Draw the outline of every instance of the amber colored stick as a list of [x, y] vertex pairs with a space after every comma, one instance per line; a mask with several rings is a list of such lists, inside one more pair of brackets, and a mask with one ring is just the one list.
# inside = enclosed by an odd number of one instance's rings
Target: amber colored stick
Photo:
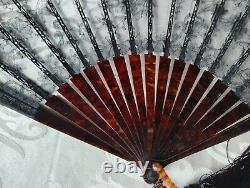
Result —
[[163, 180], [163, 182], [167, 182], [166, 183], [169, 187], [170, 188], [177, 188], [175, 184], [167, 174], [167, 173], [164, 169], [164, 168], [161, 164], [157, 163], [154, 163], [153, 165], [153, 169], [159, 174], [159, 178]]

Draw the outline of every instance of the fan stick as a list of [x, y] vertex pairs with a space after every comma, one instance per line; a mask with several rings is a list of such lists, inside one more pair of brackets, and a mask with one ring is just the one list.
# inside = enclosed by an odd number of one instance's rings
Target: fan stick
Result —
[[[72, 83], [71, 86], [74, 90], [78, 90], [79, 95], [86, 101], [88, 101], [88, 104], [100, 117], [107, 122], [108, 126], [113, 130], [110, 131], [114, 132], [110, 135], [114, 134], [118, 134], [120, 140], [121, 138], [123, 142], [126, 143], [125, 140], [128, 142], [127, 136], [126, 138], [122, 129], [119, 125], [115, 120], [113, 116], [106, 107], [100, 100], [98, 96], [97, 97], [90, 86], [90, 90], [85, 90], [89, 87], [88, 86], [83, 88], [85, 88], [84, 90], [81, 85], [80, 87], [81, 89], [85, 94], [86, 92], [88, 93], [87, 96], [91, 95], [92, 101], [93, 103], [91, 104], [87, 98], [83, 95], [82, 94], [80, 90]], [[99, 112], [103, 113], [105, 116], [106, 117], [102, 117], [102, 113], [101, 115]], [[104, 123], [97, 123], [97, 125], [101, 125]], [[82, 82], [85, 79], [81, 79]], [[91, 115], [88, 115], [88, 117], [91, 117]], [[97, 108], [93, 107], [96, 106], [97, 106]], [[90, 91], [92, 91], [93, 92], [88, 92]], [[78, 86], [79, 88], [79, 83]], [[93, 119], [95, 118], [94, 116]], [[127, 146], [129, 147], [128, 144]]]
[[[176, 109], [176, 105], [180, 105], [183, 106], [184, 100], [181, 104], [177, 103], [180, 102], [177, 100], [183, 100], [183, 98], [181, 98], [183, 93], [184, 92], [190, 91], [193, 85], [195, 80], [198, 75], [199, 70], [197, 68], [196, 74], [191, 75], [193, 74], [192, 70], [195, 71], [195, 70], [191, 68], [194, 68], [191, 64], [187, 63], [186, 64], [183, 71], [182, 75], [175, 98], [171, 109], [170, 116], [177, 116], [177, 112], [176, 114], [175, 110], [182, 110], [180, 109], [182, 108], [178, 108]], [[187, 83], [188, 76], [190, 76], [191, 82], [190, 86], [188, 82]], [[189, 95], [186, 93], [183, 95], [185, 96], [184, 99]], [[183, 91], [184, 89], [185, 91]]]
[[[191, 117], [197, 117], [193, 115], [189, 115], [193, 113], [192, 109], [198, 108], [196, 106], [198, 105], [204, 107], [201, 105], [203, 101], [204, 103], [204, 95], [207, 96], [206, 91], [207, 93], [207, 90], [211, 91], [211, 89], [209, 88], [213, 80], [213, 76], [209, 73], [206, 71], [205, 71], [202, 76], [198, 83], [197, 83], [196, 87], [191, 95], [189, 99], [189, 101], [187, 101], [185, 106], [182, 110], [179, 116], [179, 121], [176, 122], [177, 126], [175, 136], [176, 134], [176, 137], [182, 134], [186, 129], [186, 128], [182, 126], [188, 125], [189, 126], [194, 124], [192, 123], [186, 124], [188, 118], [189, 119]], [[171, 140], [167, 143], [165, 143], [161, 146], [164, 147], [162, 146], [166, 147], [162, 150], [161, 148], [160, 151], [164, 153], [166, 149], [172, 145], [174, 141], [174, 139], [169, 139]], [[205, 108], [204, 112], [206, 110]]]
[[168, 89], [166, 95], [166, 100], [164, 105], [162, 119], [160, 125], [159, 131], [160, 131], [158, 138], [158, 143], [156, 143], [156, 148], [160, 148], [160, 146], [162, 143], [162, 139], [167, 139], [169, 133], [172, 128], [172, 125], [168, 124], [168, 123], [170, 116], [171, 111], [176, 95], [181, 79], [185, 67], [185, 63], [181, 60], [175, 60], [175, 61], [172, 73], [169, 84]]
[[184, 109], [182, 109], [180, 116], [181, 117], [185, 120], [183, 124], [183, 126], [189, 126], [193, 124], [189, 122], [196, 116], [193, 116], [193, 114], [203, 101], [205, 97], [209, 94], [210, 90], [213, 89], [214, 85], [217, 83], [218, 79], [213, 77], [209, 72], [205, 71], [204, 72], [202, 76], [197, 85], [197, 86], [187, 102]]
[[[178, 126], [180, 126], [182, 122], [179, 120], [183, 118], [180, 118], [181, 111], [184, 107], [185, 109], [185, 104], [186, 100], [192, 89], [192, 88], [198, 86], [196, 85], [198, 84], [194, 85], [197, 78], [200, 72], [200, 71], [196, 66], [190, 65], [188, 68], [187, 73], [186, 73], [182, 84], [180, 84], [181, 88], [179, 92], [177, 91], [178, 94], [176, 95], [175, 99], [170, 116], [170, 118], [168, 124], [170, 124], [174, 126], [168, 135], [176, 133], [180, 127]], [[168, 141], [166, 140], [165, 139], [163, 146], [166, 146]], [[202, 71], [201, 71], [202, 73], [204, 72]]]
[[[210, 107], [215, 103], [218, 98], [218, 93], [222, 94], [223, 93], [225, 92], [227, 88], [225, 87], [227, 86], [223, 85], [221, 81], [215, 81], [217, 82], [213, 85], [212, 89], [209, 90], [209, 92], [203, 99], [199, 104], [199, 105], [189, 118], [186, 122], [185, 125], [188, 126], [194, 125], [208, 109]], [[208, 84], [211, 84], [213, 79], [211, 74], [209, 75], [207, 75], [206, 81], [204, 78], [204, 80], [206, 84], [205, 86], [208, 87]], [[185, 116], [183, 117], [185, 120], [188, 114], [190, 113], [186, 113], [187, 115], [186, 115], [182, 114]], [[198, 99], [202, 96], [202, 92], [200, 96]], [[191, 105], [190, 110], [192, 110], [192, 106]]]
[[193, 28], [195, 21], [198, 10], [199, 4], [200, 4], [200, 0], [196, 0], [195, 4], [191, 17], [185, 37], [181, 50], [179, 57], [179, 59], [185, 60], [186, 53], [188, 44], [191, 39], [191, 36], [193, 32]]
[[18, 1], [19, 0], [12, 0], [13, 2], [17, 7], [22, 14], [29, 22], [37, 33], [49, 48], [51, 51], [57, 58], [62, 64], [66, 70], [67, 70], [72, 77], [75, 73], [75, 72], [69, 64], [63, 54], [61, 50], [54, 45], [50, 40], [44, 28], [38, 23], [37, 23], [38, 21], [33, 19], [29, 14], [22, 6]]
[[[192, 65], [188, 64], [186, 64], [183, 70], [183, 71], [176, 93], [170, 112], [169, 117], [167, 121], [166, 125], [171, 125], [171, 127], [167, 134], [168, 137], [168, 134], [171, 138], [171, 134], [178, 128], [176, 124], [176, 121], [180, 112], [181, 108], [183, 105], [184, 101], [188, 95], [188, 93], [191, 89], [197, 76], [198, 76], [199, 71], [198, 69], [194, 70], [196, 68]], [[161, 146], [157, 146], [160, 151], [162, 147], [165, 146], [167, 139], [162, 142]], [[179, 103], [182, 99], [182, 102], [179, 104]], [[184, 95], [183, 97], [183, 93], [184, 91]], [[181, 106], [177, 106], [178, 104]]]
[[[117, 121], [116, 120], [114, 116], [107, 107], [101, 99], [99, 95], [97, 95], [97, 91], [94, 91], [94, 88], [92, 88], [84, 77], [79, 74], [80, 75], [75, 75], [71, 80], [72, 82], [79, 90], [90, 102], [94, 107], [108, 123], [122, 138], [126, 140], [127, 143], [131, 143], [130, 142], [124, 131]], [[131, 144], [127, 146], [131, 148]]]
[[177, 154], [167, 158], [163, 160], [162, 159], [158, 160], [164, 165], [166, 165], [177, 160], [184, 158], [184, 157], [212, 146], [230, 139], [244, 133], [249, 131], [249, 121], [250, 119], [248, 114], [247, 118], [241, 118], [244, 119], [237, 122], [238, 123], [233, 124], [233, 126], [228, 129], [226, 129], [210, 138], [203, 141], [203, 142], [196, 145], [192, 147], [190, 147], [180, 153]]
[[[21, 110], [23, 114], [23, 112], [27, 113], [27, 112], [31, 113], [29, 115], [30, 117], [32, 113], [34, 116], [36, 112], [37, 114], [37, 109], [33, 108], [30, 106], [26, 104], [21, 101], [18, 101], [18, 100], [14, 98], [9, 96], [8, 94], [7, 96], [5, 92], [3, 96], [2, 94], [2, 99], [8, 99], [9, 102], [7, 103], [11, 104], [14, 100], [15, 104], [14, 106], [13, 104], [11, 105], [16, 107], [16, 110], [20, 111]], [[38, 86], [34, 83], [32, 83], [34, 85], [29, 85], [30, 83], [26, 84], [27, 82], [27, 80], [26, 79], [21, 76], [23, 75], [18, 75], [20, 77], [16, 77], [17, 79], [22, 80], [23, 85], [24, 84], [29, 88], [37, 92], [36, 89]], [[15, 72], [8, 71], [8, 70], [10, 69], [4, 69], [6, 70], [9, 72], [7, 73], [16, 75], [18, 74], [15, 74]], [[46, 97], [48, 97], [47, 94]], [[68, 108], [63, 108], [66, 109]], [[9, 98], [6, 98], [7, 97]]]
[[168, 26], [166, 36], [164, 49], [164, 53], [166, 57], [170, 55], [169, 51], [171, 42], [170, 42], [172, 31], [174, 20], [175, 11], [176, 5], [176, 0], [172, 0], [171, 5], [170, 13], [168, 22]]
[[[190, 118], [192, 120], [189, 120], [189, 124], [186, 123], [187, 126], [188, 124], [187, 128], [184, 128], [180, 129], [180, 131], [176, 133], [176, 138], [183, 134], [183, 135], [187, 134], [187, 130], [191, 130], [196, 124], [201, 119], [206, 116], [207, 113], [212, 109], [222, 100], [223, 100], [226, 95], [227, 97], [227, 95], [230, 90], [227, 90], [227, 87], [224, 85], [219, 81], [216, 82], [216, 83], [206, 96], [201, 102], [194, 112]], [[184, 116], [185, 117], [180, 116], [181, 119], [185, 120], [187, 118]], [[222, 93], [222, 97], [218, 97], [218, 93]], [[171, 143], [169, 143], [168, 146], [171, 147]], [[188, 114], [184, 112], [184, 115], [185, 113], [187, 117], [188, 115]], [[194, 117], [197, 120], [195, 121], [194, 122]], [[188, 108], [189, 109], [191, 109], [192, 106]], [[222, 114], [224, 112], [223, 110]], [[199, 130], [196, 131], [199, 132]], [[167, 153], [166, 150], [165, 153]], [[173, 140], [172, 143], [174, 142]], [[169, 147], [164, 147], [167, 148]]]
[[144, 55], [145, 63], [145, 76], [146, 94], [147, 113], [147, 118], [150, 125], [148, 126], [155, 127], [153, 126], [154, 122], [154, 109], [155, 103], [154, 105], [155, 97], [155, 80], [156, 62], [156, 56], [151, 53]]
[[[121, 148], [120, 144], [106, 132], [99, 127], [76, 107], [66, 99], [61, 96], [62, 95], [56, 95], [58, 96], [53, 96], [48, 99], [46, 103], [46, 106], [48, 106], [57, 112], [61, 114], [81, 127], [90, 132], [94, 132], [100, 139], [105, 140], [109, 140], [109, 141], [114, 148]], [[134, 157], [139, 160], [140, 159], [136, 156], [132, 154], [127, 150], [123, 148], [123, 152], [127, 152], [126, 153], [131, 155], [131, 157]], [[64, 110], [67, 109], [67, 111]]]
[[226, 96], [224, 96], [222, 100], [218, 103], [215, 102], [216, 106], [213, 108], [207, 113], [205, 113], [205, 116], [193, 125], [199, 128], [203, 127], [204, 129], [205, 125], [209, 125], [214, 120], [221, 114], [231, 107], [232, 106], [238, 101], [238, 98], [236, 96], [233, 91], [231, 91], [227, 93]]
[[64, 22], [51, 0], [47, 0], [48, 4], [50, 8], [57, 20], [61, 27], [68, 39], [75, 51], [81, 61], [84, 66], [84, 67], [88, 67], [90, 65], [89, 63], [84, 56], [78, 45], [76, 40], [75, 40], [67, 27]]
[[130, 112], [124, 99], [122, 93], [116, 80], [113, 72], [111, 67], [109, 63], [109, 61], [103, 61], [99, 63], [98, 62], [98, 67], [99, 67], [103, 76], [104, 77], [117, 105], [123, 115], [128, 126], [128, 130], [130, 131], [130, 134], [132, 137], [134, 144], [141, 153], [142, 155], [142, 148], [140, 148], [140, 141], [137, 129], [135, 123], [132, 118]]
[[[162, 117], [164, 113], [164, 109], [169, 88], [172, 75], [174, 66], [175, 66], [175, 60], [173, 57], [170, 62], [168, 73], [169, 74], [164, 73], [167, 75], [166, 79], [167, 85], [166, 83], [166, 88], [164, 84], [162, 90], [163, 91], [166, 93], [161, 93], [165, 96], [162, 99], [163, 101], [161, 108], [159, 111], [160, 112], [159, 121], [157, 124], [156, 128], [157, 130], [155, 131], [154, 138], [157, 139], [157, 142], [154, 141], [154, 145], [158, 146], [158, 140], [160, 140], [161, 139], [160, 134], [162, 134], [162, 132], [160, 131], [162, 127]], [[157, 149], [153, 152], [158, 153], [159, 148], [157, 147], [154, 148]], [[159, 96], [156, 97], [159, 98], [160, 94]], [[164, 58], [166, 58], [165, 56]]]
[[[115, 57], [114, 57], [113, 61], [115, 72], [117, 73], [113, 72], [118, 75], [120, 83], [121, 83], [121, 92], [122, 90], [131, 115], [133, 118], [134, 123], [136, 126], [136, 127], [138, 134], [140, 140], [139, 141], [140, 147], [144, 148], [144, 138], [143, 127], [141, 121], [140, 123], [140, 119], [136, 104], [130, 81], [126, 64], [124, 57], [119, 56]], [[144, 149], [141, 151], [143, 152]]]
[[104, 15], [104, 19], [105, 19], [108, 30], [110, 37], [111, 41], [115, 56], [120, 56], [120, 49], [118, 47], [115, 36], [113, 29], [113, 25], [110, 19], [107, 5], [107, 1], [105, 0], [101, 0], [101, 4], [103, 9]]
[[247, 6], [246, 10], [242, 16], [240, 14], [236, 19], [236, 20], [233, 25], [232, 28], [225, 41], [222, 48], [221, 48], [219, 53], [216, 58], [212, 63], [212, 64], [209, 69], [209, 73], [210, 71], [213, 75], [214, 74], [216, 69], [218, 68], [219, 64], [219, 63], [225, 54], [230, 45], [233, 40], [240, 32], [243, 26], [245, 25], [247, 17], [248, 17], [250, 9], [250, 6]]
[[238, 100], [234, 105], [229, 108], [215, 120], [203, 129], [202, 132], [204, 132], [208, 129], [209, 129], [218, 121], [224, 117], [236, 108], [242, 104], [242, 101]]
[[[180, 112], [179, 112], [178, 116], [180, 116], [180, 115], [183, 111], [186, 106], [186, 105], [190, 99], [191, 96], [193, 95], [194, 91], [198, 85], [203, 75], [204, 75], [205, 69], [201, 69], [196, 77], [196, 78], [191, 89], [190, 88], [190, 92], [188, 94], [188, 96], [187, 96], [183, 105], [181, 108]], [[202, 99], [199, 100], [202, 101]], [[195, 65], [194, 67], [196, 68]]]
[[35, 57], [31, 52], [29, 52], [27, 48], [19, 42], [17, 38], [12, 35], [6, 30], [5, 30], [3, 26], [0, 25], [0, 31], [10, 42], [16, 46], [16, 48], [34, 64], [47, 76], [58, 86], [63, 83], [63, 81], [58, 79], [58, 78], [49, 71], [48, 70], [45, 66], [44, 68], [43, 62], [41, 62], [36, 58]]
[[[209, 106], [204, 109], [203, 109], [206, 104], [208, 103], [204, 103], [205, 99], [209, 100], [211, 94], [210, 90], [216, 91], [219, 87], [217, 86], [221, 84], [218, 81], [218, 79], [213, 79], [214, 77], [209, 72], [205, 71], [197, 85], [197, 86], [189, 99], [186, 104], [180, 115], [180, 119], [178, 123], [179, 124], [179, 128], [176, 132], [176, 136], [174, 137], [178, 137], [181, 135], [186, 131], [186, 127], [190, 127], [196, 123], [194, 122], [197, 122], [199, 118], [194, 112], [198, 112], [202, 109], [204, 114], [209, 107]], [[172, 145], [175, 141], [175, 139], [173, 139], [167, 144], [169, 145], [165, 145], [165, 148]], [[210, 100], [212, 100], [210, 106], [214, 103], [216, 99]], [[222, 92], [226, 91], [225, 90], [224, 86], [221, 91]], [[220, 93], [220, 89], [218, 92]]]
[[[244, 103], [241, 103], [239, 106], [230, 112], [225, 116], [218, 121], [214, 126], [213, 124], [213, 131], [217, 132], [216, 133], [216, 135], [220, 134], [230, 129], [235, 126], [236, 128], [237, 126], [237, 124], [250, 118], [250, 112], [248, 108], [248, 105]], [[223, 126], [221, 125], [225, 125], [223, 121], [228, 122], [229, 126]], [[237, 112], [242, 112], [239, 114], [237, 114]], [[235, 121], [236, 120], [238, 121]]]
[[[148, 132], [148, 124], [146, 123], [147, 121], [147, 114], [145, 102], [144, 89], [143, 85], [142, 72], [142, 68], [140, 56], [138, 55], [132, 54], [134, 55], [129, 55], [129, 63], [132, 76], [133, 83], [136, 99], [139, 113], [142, 126], [144, 127], [144, 131], [145, 140], [148, 141], [148, 134], [150, 134], [150, 132]], [[151, 149], [147, 142], [145, 142], [145, 146], [147, 147], [145, 152], [147, 152], [147, 157], [150, 157], [148, 156], [151, 150]]]
[[[70, 85], [66, 83], [67, 84], [62, 85], [58, 90], [59, 93], [61, 94], [77, 108], [82, 112], [94, 123], [98, 126], [100, 130], [101, 130], [109, 135], [111, 135], [118, 143], [127, 145], [126, 144], [116, 131], [119, 131], [119, 127], [110, 127], [110, 125], [105, 121], [103, 119], [92, 107], [82, 98], [81, 98], [79, 94], [78, 94], [72, 89]], [[124, 149], [129, 150], [127, 149], [131, 150], [129, 147], [125, 146], [126, 148]], [[100, 128], [99, 125], [102, 125]]]
[[61, 132], [65, 133], [91, 145], [95, 146], [106, 151], [114, 154], [123, 158], [127, 160], [134, 160], [134, 158], [127, 154], [126, 154], [122, 151], [116, 150], [113, 145], [100, 138], [91, 132], [81, 127], [52, 109], [47, 106], [42, 106], [37, 114], [36, 113], [35, 120], [36, 120], [53, 128]]
[[[196, 117], [201, 117], [196, 123], [190, 124], [196, 127], [196, 132], [200, 137], [202, 134], [202, 129], [204, 128], [215, 120], [232, 106], [238, 101], [238, 99], [235, 94], [231, 91], [227, 89], [221, 84], [222, 88], [224, 87], [225, 90], [223, 94], [219, 97], [216, 95], [212, 96], [211, 93], [215, 92], [216, 90], [213, 91], [214, 87], [207, 96], [210, 94], [210, 97], [203, 100], [203, 106], [201, 102], [200, 108], [203, 110], [203, 114], [199, 111], [197, 111], [196, 115], [194, 112], [193, 116]], [[176, 133], [176, 137], [178, 137], [178, 135], [185, 134], [184, 131], [188, 132], [190, 132], [186, 130], [191, 130], [192, 128], [193, 127], [188, 127], [187, 129], [183, 129], [178, 133]], [[210, 107], [209, 109], [207, 108]], [[204, 114], [203, 116], [201, 115]]]
[[[178, 154], [174, 156], [169, 158], [168, 160], [172, 160], [171, 158], [176, 157], [174, 158], [179, 159], [179, 156], [183, 156], [187, 154], [189, 155], [199, 150], [199, 151], [208, 147], [227, 140], [235, 136], [245, 132], [248, 124], [250, 111], [248, 106], [247, 105], [242, 103], [241, 105], [240, 105], [218, 121], [217, 121], [206, 135], [201, 135], [197, 133], [194, 136], [190, 135], [193, 139], [188, 142], [189, 145], [186, 147], [185, 151], [175, 151], [172, 153], [177, 152]], [[183, 144], [182, 149], [184, 147], [186, 140], [184, 140], [182, 144]], [[194, 146], [193, 143], [198, 143]], [[191, 145], [193, 147], [187, 147]], [[192, 133], [191, 131], [190, 134]]]
[[77, 7], [79, 13], [82, 19], [84, 25], [88, 34], [90, 40], [93, 46], [99, 60], [100, 61], [104, 60], [104, 58], [100, 50], [94, 35], [91, 28], [89, 24], [86, 16], [84, 12], [80, 2], [79, 0], [75, 0], [75, 3]]
[[110, 125], [118, 132], [121, 131], [120, 133], [121, 135], [122, 130], [120, 126], [117, 123], [113, 115], [101, 100], [99, 96], [97, 96], [97, 95], [90, 85], [87, 82], [82, 75], [78, 74], [79, 75], [76, 75], [71, 79], [72, 83], [76, 86], [79, 91], [86, 98], [101, 115], [108, 123]]
[[127, 124], [125, 120], [115, 102], [111, 94], [106, 87], [103, 82], [95, 67], [93, 66], [83, 70], [84, 73], [90, 81], [95, 89], [98, 93], [105, 104], [108, 108], [111, 113], [112, 113], [116, 120], [119, 124], [128, 138], [128, 139], [130, 143], [129, 144], [136, 150], [131, 141], [134, 139], [132, 136]]
[[207, 46], [211, 40], [211, 37], [214, 32], [215, 29], [219, 19], [220, 19], [224, 12], [224, 10], [225, 0], [221, 0], [221, 3], [216, 5], [216, 7], [212, 17], [212, 20], [210, 26], [208, 30], [200, 47], [199, 51], [196, 56], [194, 63], [196, 66], [200, 67], [200, 63], [203, 55], [206, 50]]
[[156, 56], [150, 52], [147, 54], [140, 54], [141, 66], [142, 75], [143, 89], [144, 95], [146, 100], [145, 103], [146, 107], [147, 123], [148, 136], [147, 137], [147, 147], [151, 150], [148, 152], [152, 153], [152, 149], [154, 130], [155, 126], [154, 117], [154, 109], [155, 103], [154, 105], [155, 99], [155, 78], [156, 60]]
[[[158, 139], [159, 133], [159, 125], [161, 121], [162, 114], [163, 108], [164, 100], [166, 89], [168, 78], [168, 74], [170, 67], [171, 59], [166, 57], [167, 56], [160, 56], [159, 64], [159, 68], [156, 92], [155, 112], [155, 128], [154, 132], [153, 145], [155, 146], [156, 144], [156, 140]], [[154, 147], [153, 146], [154, 151], [152, 151], [153, 155], [157, 155], [156, 147]]]
[[164, 86], [167, 86], [168, 76], [170, 74], [166, 74], [169, 72], [170, 67], [171, 59], [166, 57], [167, 56], [162, 56], [160, 57], [159, 68], [158, 79], [156, 96], [155, 113], [155, 117], [157, 117], [155, 120], [156, 127], [157, 127], [161, 120], [161, 117], [163, 109], [164, 100], [166, 91], [166, 87]]

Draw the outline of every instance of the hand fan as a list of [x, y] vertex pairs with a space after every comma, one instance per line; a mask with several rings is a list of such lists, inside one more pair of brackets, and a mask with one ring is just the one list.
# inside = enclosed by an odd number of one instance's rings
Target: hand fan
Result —
[[[0, 100], [2, 104], [22, 113], [44, 124], [129, 161], [144, 162], [151, 161], [144, 178], [148, 183], [155, 183], [159, 177], [155, 173], [154, 166], [159, 165], [163, 167], [170, 163], [248, 131], [249, 127], [250, 109], [244, 96], [249, 85], [249, 78], [246, 78], [235, 86], [234, 78], [240, 71], [250, 52], [249, 48], [241, 53], [238, 59], [233, 63], [222, 73], [223, 64], [231, 44], [235, 46], [234, 42], [240, 35], [246, 24], [250, 5], [242, 3], [244, 13], [234, 13], [234, 20], [219, 49], [213, 52], [213, 58], [209, 58], [216, 33], [227, 15], [226, 10], [235, 3], [223, 0], [210, 3], [197, 0], [193, 2], [189, 14], [184, 11], [186, 27], [182, 39], [176, 37], [181, 18], [178, 14], [184, 3], [173, 0], [169, 2], [162, 1], [156, 2], [152, 0], [142, 1], [123, 0], [112, 3], [104, 0], [89, 2], [76, 0], [69, 2], [69, 6], [60, 7], [60, 3], [49, 0], [44, 2], [45, 6], [36, 13], [32, 10], [33, 2], [28, 7], [25, 3], [13, 0], [13, 3], [7, 2], [2, 6], [10, 8], [18, 22], [11, 23], [12, 18], [4, 16], [0, 28], [2, 35], [1, 46], [9, 52], [6, 57], [2, 55], [0, 64], [1, 74]], [[162, 18], [167, 24], [163, 35], [156, 34], [162, 29], [163, 23], [156, 20], [167, 14], [162, 9], [163, 6], [169, 13], [169, 17]], [[37, 45], [44, 45], [48, 51], [41, 52], [33, 47]], [[9, 54], [22, 56], [22, 62], [13, 62], [13, 57]], [[89, 5], [95, 14], [95, 18], [88, 15], [90, 11], [84, 11]], [[198, 26], [202, 19], [209, 24], [204, 28]], [[59, 31], [54, 34], [49, 28], [50, 23]], [[69, 22], [64, 15], [72, 15], [74, 20]], [[209, 13], [210, 17], [206, 19], [202, 17], [204, 13]], [[79, 25], [77, 36], [73, 24]], [[194, 53], [189, 53], [194, 47], [194, 43], [197, 47]], [[138, 10], [142, 13], [140, 17], [134, 13]], [[106, 25], [100, 31], [99, 23]], [[32, 34], [36, 39], [29, 42]], [[202, 34], [198, 35], [198, 30], [204, 30]], [[47, 57], [46, 63], [42, 57], [43, 55]], [[201, 41], [197, 46], [196, 39]], [[110, 52], [109, 48], [114, 50]]]

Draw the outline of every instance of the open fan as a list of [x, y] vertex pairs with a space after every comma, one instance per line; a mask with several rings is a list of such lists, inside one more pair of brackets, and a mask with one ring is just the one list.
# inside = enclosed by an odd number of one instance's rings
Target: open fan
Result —
[[[233, 40], [240, 33], [249, 13], [249, 6], [247, 5], [244, 12], [238, 16], [210, 68], [202, 68], [201, 62], [213, 35], [215, 29], [224, 13], [225, 1], [216, 2], [210, 24], [206, 31], [193, 63], [186, 60], [188, 46], [193, 36], [194, 27], [201, 0], [196, 0], [189, 18], [184, 40], [180, 50], [179, 59], [170, 53], [172, 32], [175, 18], [177, 0], [172, 0], [164, 44], [164, 53], [154, 52], [155, 41], [153, 33], [153, 16], [154, 4], [153, 0], [149, 0], [143, 5], [147, 11], [147, 51], [143, 53], [139, 52], [131, 8], [134, 8], [129, 0], [123, 0], [121, 5], [126, 16], [130, 48], [131, 53], [123, 54], [112, 22], [112, 12], [107, 0], [100, 0], [103, 19], [107, 27], [107, 31], [114, 54], [113, 58], [106, 58], [99, 46], [91, 24], [84, 11], [83, 3], [78, 0], [74, 0], [74, 5], [88, 35], [88, 39], [91, 43], [98, 59], [96, 64], [92, 64], [86, 56], [63, 18], [63, 12], [50, 0], [46, 2], [47, 10], [56, 19], [57, 27], [62, 30], [64, 34], [81, 64], [78, 69], [66, 58], [62, 49], [56, 45], [45, 27], [37, 17], [33, 16], [32, 12], [18, 1], [13, 0], [13, 4], [7, 6], [15, 6], [40, 38], [45, 43], [57, 62], [53, 68], [39, 58], [36, 51], [30, 49], [20, 34], [5, 24], [0, 25], [0, 30], [3, 35], [4, 41], [18, 49], [21, 54], [32, 63], [28, 72], [1, 59], [0, 66], [5, 75], [15, 82], [1, 81], [0, 94], [0, 102], [5, 105], [51, 127], [111, 153], [129, 161], [156, 162], [164, 166], [172, 162], [248, 131], [249, 129], [250, 107], [241, 99], [240, 94], [249, 86], [249, 79], [234, 89], [229, 88], [233, 77], [250, 54], [250, 50], [248, 48], [220, 79], [216, 74], [222, 59]], [[35, 77], [30, 77], [32, 68], [38, 69], [43, 78], [40, 84]], [[146, 182], [154, 183], [157, 179], [150, 177], [150, 168], [145, 177]], [[62, 78], [67, 73], [67, 79]]]

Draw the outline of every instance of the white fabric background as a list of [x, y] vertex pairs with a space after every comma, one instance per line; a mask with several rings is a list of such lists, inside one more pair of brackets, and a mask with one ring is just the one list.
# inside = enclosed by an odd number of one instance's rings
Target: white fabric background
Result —
[[[153, 186], [146, 185], [138, 174], [117, 174], [115, 173], [105, 174], [103, 168], [103, 162], [108, 161], [114, 162], [116, 157], [98, 149], [38, 123], [33, 120], [4, 107], [0, 105], [0, 188], [129, 188], [145, 188]], [[223, 143], [193, 155], [169, 165], [166, 168], [170, 176], [176, 183], [178, 187], [182, 187], [190, 183], [196, 182], [202, 174], [210, 173], [228, 164], [225, 147], [227, 143]], [[250, 141], [249, 132], [230, 141], [229, 146], [229, 157], [233, 158], [239, 155], [249, 145]]]
[[[153, 186], [146, 185], [138, 174], [104, 174], [102, 167], [103, 162], [108, 161], [114, 161], [116, 157], [47, 127], [0, 105], [0, 188], [115, 188], [145, 188]], [[228, 164], [226, 156], [226, 142], [205, 150], [169, 165], [166, 168], [170, 176], [179, 187], [198, 181], [201, 175], [213, 172]], [[27, 25], [23, 18], [17, 12], [15, 6], [9, 6], [6, 0], [0, 0], [0, 14], [2, 19], [11, 27], [21, 32], [22, 37], [28, 41], [28, 38], [32, 47], [37, 50], [44, 59], [51, 59], [51, 54], [43, 54], [43, 49], [46, 53], [46, 46], [38, 46], [41, 44], [30, 35], [36, 36]], [[65, 51], [71, 46], [64, 40], [65, 36], [57, 30], [57, 26], [56, 22], [52, 22], [46, 12], [45, 4], [46, 0], [27, 0], [36, 16], [37, 14], [51, 30], [51, 34], [57, 42]], [[224, 41], [222, 35], [226, 35], [236, 15], [243, 10], [244, 3], [238, 3], [242, 0], [228, 0], [229, 5], [234, 4], [226, 15], [231, 15], [224, 18], [219, 31], [221, 35], [216, 35], [216, 44], [210, 45], [210, 50], [207, 56], [212, 61], [209, 55], [210, 52], [218, 52], [219, 41]], [[189, 6], [180, 6], [179, 14], [173, 38], [178, 40], [174, 40], [172, 52], [177, 54], [179, 48], [185, 35], [185, 28], [188, 16], [193, 0], [186, 1]], [[170, 1], [158, 0], [158, 4], [155, 9], [158, 14], [154, 18], [164, 22], [154, 22], [157, 33], [155, 44], [156, 48], [162, 49], [162, 39], [165, 38], [165, 30], [168, 18], [162, 15], [168, 15], [167, 9]], [[68, 19], [67, 24], [72, 26], [72, 32], [81, 37], [86, 35], [83, 25], [74, 24], [79, 17], [73, 8], [67, 5], [73, 3], [67, 0], [56, 0], [61, 7], [67, 9], [67, 14]], [[243, 152], [250, 143], [249, 132], [230, 141], [229, 148], [229, 154], [230, 158], [234, 158]], [[224, 61], [229, 63], [232, 58], [232, 54], [237, 59], [235, 48], [240, 55], [242, 49], [248, 45], [249, 37], [249, 30], [245, 28], [244, 44], [240, 39], [229, 49]], [[26, 62], [24, 58], [18, 59], [19, 53], [14, 53], [8, 49], [3, 41], [0, 50], [4, 56], [6, 62], [13, 64], [15, 60], [20, 65], [19, 61]], [[120, 31], [123, 41], [118, 41], [124, 54], [128, 48], [128, 38], [126, 28], [119, 26]], [[143, 49], [146, 40], [143, 40], [145, 32], [146, 24], [140, 24], [137, 30], [137, 39], [141, 44], [139, 47]], [[84, 37], [84, 46], [91, 62], [95, 62], [96, 57], [89, 41], [88, 37]], [[98, 13], [97, 0], [86, 0], [88, 5], [87, 10], [88, 14], [99, 15]], [[203, 4], [204, 8], [211, 17], [216, 0], [210, 0]], [[238, 75], [244, 77], [249, 77], [249, 59]], [[115, 6], [113, 11], [116, 10], [115, 19], [122, 19], [124, 15], [120, 9]], [[70, 49], [66, 54], [75, 63], [77, 60]], [[96, 19], [92, 19], [97, 21], [98, 27], [94, 30], [99, 30], [103, 31], [104, 24]], [[199, 41], [194, 40], [190, 48], [198, 50], [199, 45]], [[143, 8], [144, 1], [133, 1], [139, 5], [134, 7]], [[134, 17], [145, 10], [135, 9]], [[199, 24], [199, 33], [198, 30], [196, 36], [203, 36]], [[24, 66], [23, 69], [30, 73], [31, 69]], [[220, 70], [230, 67], [225, 63]], [[206, 16], [207, 23], [210, 23], [210, 17]], [[187, 56], [192, 60], [192, 52]], [[137, 22], [143, 23], [146, 19], [142, 19]], [[248, 99], [249, 95], [247, 90], [245, 98]], [[108, 49], [105, 45], [101, 45], [101, 48]], [[111, 56], [108, 52], [104, 56]], [[225, 71], [218, 71], [221, 73]]]

